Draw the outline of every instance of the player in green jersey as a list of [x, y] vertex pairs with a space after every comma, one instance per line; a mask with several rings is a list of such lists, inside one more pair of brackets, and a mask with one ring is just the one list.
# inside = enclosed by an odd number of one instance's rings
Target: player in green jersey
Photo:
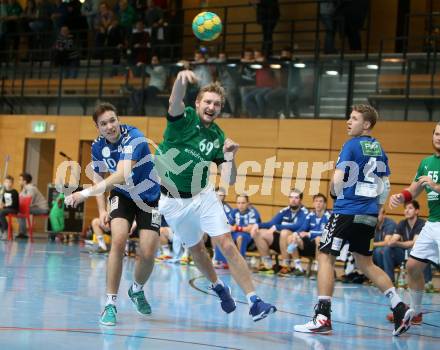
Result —
[[250, 272], [244, 259], [239, 252], [231, 237], [229, 224], [222, 205], [208, 181], [209, 167], [213, 162], [220, 166], [222, 177], [231, 185], [235, 183], [236, 174], [235, 157], [239, 145], [225, 137], [224, 133], [214, 121], [219, 116], [225, 100], [225, 90], [216, 82], [201, 88], [196, 99], [195, 108], [185, 107], [183, 101], [188, 83], [194, 83], [198, 79], [191, 70], [182, 70], [177, 76], [170, 97], [166, 128], [163, 141], [159, 146], [155, 161], [161, 180], [161, 196], [158, 209], [164, 216], [170, 227], [189, 250], [198, 268], [212, 284], [210, 288], [220, 297], [222, 310], [228, 313], [235, 311], [236, 304], [230, 293], [230, 288], [218, 278], [204, 245], [202, 237], [205, 233], [210, 236], [215, 246], [219, 247], [228, 261], [232, 276], [247, 296], [251, 316], [255, 322], [276, 311], [275, 306], [264, 302], [256, 295]]
[[408, 278], [408, 284], [410, 289], [411, 305], [410, 307], [415, 310], [416, 315], [413, 320], [413, 324], [422, 324], [422, 312], [421, 308], [424, 289], [424, 278], [423, 271], [428, 263], [439, 265], [440, 261], [440, 186], [439, 182], [440, 168], [440, 123], [438, 123], [435, 128], [433, 133], [432, 142], [434, 150], [434, 154], [423, 159], [420, 164], [415, 177], [411, 185], [400, 193], [391, 196], [390, 201], [390, 207], [394, 208], [417, 197], [424, 189], [427, 195], [429, 210], [429, 216], [427, 221], [414, 245], [407, 262]]

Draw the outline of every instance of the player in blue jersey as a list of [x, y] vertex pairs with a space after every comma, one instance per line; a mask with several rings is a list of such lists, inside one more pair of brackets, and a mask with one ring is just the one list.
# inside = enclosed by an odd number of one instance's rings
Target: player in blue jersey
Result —
[[[251, 206], [248, 195], [246, 194], [238, 194], [236, 200], [237, 208], [232, 210], [229, 216], [230, 217], [231, 231], [232, 237], [238, 248], [242, 256], [245, 257], [247, 248], [252, 240], [250, 233], [253, 225], [261, 222], [260, 214], [257, 209]], [[222, 261], [223, 256], [218, 248], [216, 248], [215, 253], [216, 259], [219, 258], [219, 261]]]
[[348, 134], [351, 138], [343, 145], [338, 158], [329, 193], [335, 198], [334, 211], [322, 235], [320, 246], [318, 277], [318, 303], [315, 307], [315, 315], [311, 321], [303, 325], [295, 325], [294, 330], [298, 332], [317, 333], [328, 333], [332, 332], [331, 315], [331, 299], [334, 287], [334, 267], [335, 261], [345, 243], [349, 242], [349, 248], [352, 253], [359, 268], [384, 294], [389, 300], [393, 311], [395, 323], [393, 334], [397, 336], [409, 329], [414, 312], [405, 305], [396, 291], [392, 282], [386, 273], [374, 264], [372, 257], [375, 229], [378, 218], [378, 212], [385, 202], [389, 193], [390, 184], [388, 178], [390, 171], [388, 164], [388, 158], [381, 146], [380, 142], [371, 136], [372, 130], [378, 119], [377, 111], [369, 105], [354, 105], [347, 123]]
[[[321, 192], [313, 196], [313, 203], [314, 211], [308, 214], [303, 225], [297, 232], [288, 237], [288, 253], [293, 255], [295, 258], [295, 253], [307, 257], [318, 257], [317, 249], [319, 246], [321, 237], [324, 229], [330, 217], [330, 212], [326, 211], [327, 199]], [[312, 266], [312, 272], [317, 272], [317, 266], [316, 259]]]
[[[274, 273], [272, 266], [272, 259], [270, 255], [270, 248], [281, 254], [282, 261], [282, 269], [284, 273], [288, 273], [283, 268], [290, 269], [290, 262], [289, 255], [287, 251], [287, 240], [290, 235], [298, 231], [303, 224], [308, 213], [308, 211], [302, 204], [303, 193], [297, 189], [291, 189], [289, 196], [289, 206], [283, 209], [268, 222], [260, 223], [254, 225], [251, 231], [251, 235], [254, 240], [262, 259], [262, 263], [258, 271], [271, 274]], [[295, 268], [299, 268], [303, 271], [300, 265]]]
[[[103, 225], [110, 221], [112, 236], [112, 244], [108, 260], [107, 277], [107, 298], [105, 308], [101, 316], [100, 323], [109, 326], [116, 325], [116, 303], [122, 270], [122, 263], [126, 244], [132, 223], [135, 219], [140, 233], [139, 248], [139, 259], [136, 260], [133, 283], [128, 292], [129, 296], [136, 307], [138, 312], [145, 315], [151, 313], [151, 308], [144, 295], [143, 288], [153, 269], [155, 255], [159, 242], [159, 232], [161, 221], [161, 215], [157, 209], [160, 193], [157, 175], [154, 170], [148, 143], [144, 136], [137, 128], [127, 125], [120, 124], [115, 107], [108, 103], [100, 103], [93, 114], [93, 118], [100, 135], [92, 144], [92, 156], [95, 185], [66, 197], [66, 204], [75, 207], [91, 196], [96, 196], [100, 220]], [[110, 211], [107, 211], [104, 194], [106, 189], [111, 189], [110, 198]], [[103, 180], [105, 173], [110, 174]]]

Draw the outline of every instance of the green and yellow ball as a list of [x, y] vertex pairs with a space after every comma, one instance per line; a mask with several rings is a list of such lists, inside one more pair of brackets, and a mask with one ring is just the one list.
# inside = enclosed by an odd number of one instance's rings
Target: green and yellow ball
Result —
[[210, 41], [214, 40], [220, 36], [222, 29], [222, 23], [220, 18], [217, 14], [210, 12], [200, 12], [193, 20], [192, 25], [192, 29], [194, 34], [199, 40], [206, 41]]

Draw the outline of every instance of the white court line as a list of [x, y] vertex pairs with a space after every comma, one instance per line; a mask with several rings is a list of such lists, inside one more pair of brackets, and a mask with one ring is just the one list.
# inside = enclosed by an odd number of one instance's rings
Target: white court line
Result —
[[34, 251], [33, 253], [42, 253], [57, 254], [65, 254], [65, 251], [47, 251], [42, 250], [38, 251]]

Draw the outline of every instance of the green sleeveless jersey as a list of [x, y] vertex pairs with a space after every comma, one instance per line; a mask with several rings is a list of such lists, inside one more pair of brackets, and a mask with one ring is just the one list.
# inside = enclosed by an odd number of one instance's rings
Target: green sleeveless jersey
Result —
[[[423, 159], [420, 164], [418, 169], [414, 181], [418, 181], [419, 177], [424, 176], [429, 176], [435, 183], [439, 183], [440, 169], [440, 157], [433, 155]], [[429, 214], [428, 221], [433, 222], [440, 222], [440, 194], [432, 190], [429, 186], [425, 186], [425, 190], [427, 194], [427, 197], [429, 209]]]
[[194, 108], [190, 107], [186, 107], [183, 115], [175, 117], [167, 116], [167, 125], [164, 135], [163, 141], [159, 146], [158, 150], [155, 157], [155, 164], [163, 185], [171, 191], [176, 190], [180, 192], [191, 193], [196, 194], [206, 187], [209, 174], [209, 167], [212, 161], [218, 164], [224, 163], [223, 147], [225, 139], [224, 133], [217, 124], [213, 123], [207, 128], [201, 122]]

